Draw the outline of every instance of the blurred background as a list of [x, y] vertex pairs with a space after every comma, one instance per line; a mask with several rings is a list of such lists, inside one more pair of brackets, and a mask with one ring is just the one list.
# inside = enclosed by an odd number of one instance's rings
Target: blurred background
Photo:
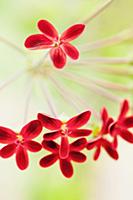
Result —
[[[58, 72], [53, 66], [48, 66], [48, 69], [57, 82], [52, 82], [47, 78], [47, 63], [44, 67], [44, 75], [35, 76], [33, 81], [33, 74], [28, 72], [23, 73], [23, 70], [31, 66], [31, 59], [34, 63], [43, 56], [44, 52], [40, 51], [34, 52], [25, 50], [24, 45], [24, 40], [28, 35], [38, 33], [36, 24], [39, 19], [46, 19], [51, 21], [57, 28], [61, 32], [74, 23], [82, 22], [87, 17], [96, 10], [98, 6], [105, 2], [104, 0], [48, 0], [50, 1], [42, 0], [22, 0], [0, 0], [0, 97], [0, 122], [2, 126], [6, 126], [15, 130], [18, 132], [24, 124], [33, 119], [35, 119], [38, 112], [44, 112], [52, 115], [50, 108], [49, 108], [46, 96], [49, 96], [51, 102], [59, 116], [64, 115], [71, 117], [77, 113], [89, 108], [93, 110], [96, 116], [99, 113], [102, 106], [106, 106], [114, 117], [118, 115], [121, 99], [128, 98], [133, 106], [133, 97], [132, 64], [125, 62], [124, 64], [93, 63], [81, 64], [77, 65], [69, 62], [63, 71]], [[0, 159], [0, 198], [6, 200], [63, 200], [120, 200], [133, 199], [132, 186], [133, 188], [133, 146], [120, 140], [119, 150], [120, 158], [117, 162], [110, 159], [103, 150], [101, 158], [96, 162], [92, 161], [93, 152], [85, 152], [88, 156], [88, 161], [81, 165], [74, 164], [74, 177], [68, 180], [63, 177], [58, 167], [58, 163], [47, 169], [41, 169], [38, 163], [39, 159], [48, 152], [42, 151], [30, 156], [30, 166], [26, 171], [22, 172], [17, 169], [14, 156], [7, 160]], [[114, 2], [101, 14], [91, 21], [87, 26], [85, 33], [74, 43], [81, 48], [81, 63], [84, 59], [104, 57], [132, 58], [133, 54], [132, 44], [133, 40], [131, 37], [125, 41], [118, 44], [103, 48], [90, 51], [84, 51], [85, 45], [90, 43], [116, 34], [124, 30], [132, 28], [133, 16], [132, 10], [133, 4], [133, 0], [114, 0]], [[73, 74], [81, 78], [78, 83], [72, 78], [63, 73]], [[92, 116], [92, 123], [98, 124], [99, 120]], [[100, 82], [99, 88], [95, 87], [94, 80], [96, 84]], [[17, 48], [12, 45], [12, 43], [17, 45]], [[113, 84], [119, 84], [116, 88]], [[80, 84], [85, 81], [86, 84]], [[42, 89], [40, 85], [44, 85]]]

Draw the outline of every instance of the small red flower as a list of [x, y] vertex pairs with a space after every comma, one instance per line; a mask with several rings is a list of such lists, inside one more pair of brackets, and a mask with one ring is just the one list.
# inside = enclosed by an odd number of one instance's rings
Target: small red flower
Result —
[[118, 140], [117, 136], [119, 136], [125, 140], [130, 143], [133, 143], [133, 133], [127, 129], [132, 128], [133, 128], [133, 116], [131, 115], [132, 116], [127, 116], [127, 115], [129, 111], [129, 104], [127, 100], [124, 100], [121, 106], [120, 113], [117, 120], [114, 122], [110, 128], [111, 135], [114, 137], [114, 145], [116, 148], [118, 144]]
[[68, 137], [76, 138], [77, 137], [82, 137], [87, 136], [91, 134], [91, 130], [85, 129], [77, 129], [79, 128], [87, 123], [90, 118], [91, 113], [89, 112], [91, 111], [86, 111], [72, 118], [65, 122], [62, 121], [58, 119], [50, 117], [46, 115], [38, 113], [38, 119], [41, 121], [43, 126], [48, 129], [53, 131], [54, 129], [54, 132], [52, 132], [44, 134], [43, 138], [48, 141], [56, 139], [59, 137], [61, 137], [61, 143], [59, 151], [60, 157], [63, 159], [68, 157], [70, 149], [69, 140], [68, 142]]
[[33, 50], [40, 49], [45, 49], [50, 48], [50, 56], [53, 62], [54, 66], [58, 68], [62, 68], [65, 66], [66, 62], [66, 55], [75, 60], [78, 59], [79, 55], [79, 53], [77, 49], [71, 44], [69, 42], [77, 38], [83, 31], [85, 27], [85, 25], [83, 24], [76, 24], [70, 27], [61, 34], [61, 36], [60, 36], [55, 28], [51, 23], [46, 20], [41, 20], [38, 22], [38, 26], [39, 30], [43, 33], [29, 36], [26, 40], [25, 43], [25, 47]]
[[98, 133], [98, 137], [89, 141], [87, 145], [87, 149], [90, 150], [94, 148], [96, 148], [96, 150], [94, 154], [94, 160], [97, 160], [99, 158], [101, 150], [101, 148], [104, 148], [105, 150], [109, 155], [110, 156], [114, 159], [117, 160], [118, 158], [118, 154], [116, 150], [111, 142], [104, 138], [105, 135], [109, 134], [109, 128], [113, 121], [113, 119], [111, 118], [109, 118], [106, 108], [104, 108], [101, 113], [102, 125], [101, 129]]
[[37, 152], [41, 150], [42, 146], [37, 142], [32, 140], [40, 134], [42, 130], [42, 126], [39, 120], [33, 120], [27, 124], [21, 129], [20, 133], [16, 133], [10, 129], [5, 127], [0, 127], [0, 143], [4, 144], [8, 144], [2, 148], [0, 152], [0, 156], [3, 158], [7, 158], [13, 156], [11, 155], [16, 154], [16, 162], [19, 169], [23, 170], [27, 168], [29, 164], [29, 160], [27, 150], [31, 151], [32, 152]]
[[43, 148], [51, 152], [52, 153], [44, 157], [40, 160], [40, 166], [44, 168], [48, 167], [52, 165], [58, 160], [59, 160], [60, 169], [63, 175], [67, 178], [68, 178], [72, 177], [73, 173], [73, 167], [71, 161], [72, 161], [76, 162], [81, 163], [86, 161], [86, 157], [83, 153], [79, 152], [84, 149], [86, 147], [87, 141], [85, 138], [81, 138], [70, 144], [70, 151], [67, 157], [68, 158], [62, 159], [60, 156], [60, 152], [59, 154], [60, 149], [60, 145], [53, 141], [47, 141], [43, 140], [42, 145]]

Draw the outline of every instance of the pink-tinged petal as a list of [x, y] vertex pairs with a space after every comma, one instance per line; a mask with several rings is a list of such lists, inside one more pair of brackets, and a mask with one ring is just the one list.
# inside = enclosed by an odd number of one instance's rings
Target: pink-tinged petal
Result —
[[69, 43], [63, 43], [63, 45], [62, 46], [66, 54], [71, 58], [75, 60], [77, 60], [79, 57], [79, 52], [76, 47], [75, 47]]
[[62, 49], [63, 48], [57, 47], [53, 47], [50, 51], [50, 56], [54, 65], [56, 68], [60, 68], [60, 69], [64, 67], [66, 63], [66, 55]]
[[70, 144], [70, 151], [80, 151], [86, 147], [87, 141], [85, 138], [81, 138], [77, 140]]
[[52, 141], [47, 141], [43, 140], [42, 143], [42, 147], [47, 150], [50, 151], [55, 154], [58, 153], [59, 149], [59, 146], [56, 142]]
[[38, 120], [34, 120], [30, 122], [23, 127], [20, 133], [22, 134], [25, 139], [26, 140], [30, 140], [36, 137], [41, 133], [42, 129], [42, 125], [40, 121]]
[[111, 143], [108, 141], [104, 139], [103, 138], [103, 142], [102, 145], [106, 151], [109, 155], [109, 157], [110, 155], [113, 159], [118, 160], [119, 156], [116, 150], [112, 144], [113, 143]]
[[67, 124], [66, 122], [68, 128], [70, 129], [74, 129], [79, 128], [87, 123], [90, 118], [91, 112], [90, 111], [86, 111], [72, 118], [68, 121], [67, 120]]
[[0, 156], [3, 158], [7, 158], [12, 156], [16, 151], [16, 148], [18, 146], [14, 143], [10, 144], [9, 144], [2, 148], [0, 152]]
[[129, 131], [125, 129], [119, 129], [118, 134], [125, 140], [130, 143], [133, 143], [133, 133], [132, 133]]
[[43, 34], [47, 37], [52, 40], [57, 40], [58, 38], [58, 33], [54, 26], [48, 21], [46, 20], [40, 20], [38, 23], [38, 28], [39, 28], [42, 33], [43, 31]]
[[132, 128], [133, 126], [133, 116], [132, 116], [125, 118], [122, 123], [122, 125], [128, 128]]
[[121, 106], [120, 113], [118, 118], [118, 122], [120, 119], [121, 121], [123, 117], [124, 118], [127, 113], [129, 109], [129, 104], [127, 100], [124, 100]]
[[102, 147], [98, 146], [94, 154], [93, 158], [95, 161], [98, 160], [99, 157], [101, 152], [101, 148]]
[[72, 165], [69, 161], [65, 159], [61, 159], [60, 162], [60, 168], [63, 175], [67, 178], [71, 178], [73, 174], [73, 169]]
[[72, 151], [74, 152], [70, 152], [70, 157], [72, 161], [73, 159], [73, 161], [81, 163], [86, 161], [87, 157], [82, 153], [80, 152], [76, 152]]
[[101, 111], [101, 117], [103, 122], [105, 122], [108, 118], [108, 113], [106, 108], [104, 107]]
[[54, 131], [56, 132], [47, 133], [43, 135], [44, 140], [48, 140], [47, 141], [56, 139], [61, 136], [61, 132], [63, 131]]
[[46, 115], [39, 113], [38, 116], [38, 118], [41, 122], [44, 127], [50, 130], [57, 130], [61, 128], [62, 122], [59, 120], [55, 118], [50, 117]]
[[61, 138], [61, 142], [59, 150], [59, 155], [61, 159], [65, 159], [68, 158], [70, 150], [70, 145], [69, 144], [68, 137], [66, 136], [62, 136]]
[[40, 163], [40, 166], [44, 168], [48, 167], [54, 164], [58, 159], [58, 155], [54, 154], [49, 154], [51, 155], [48, 155], [42, 158], [39, 163]]
[[76, 24], [70, 27], [61, 34], [61, 38], [59, 38], [63, 41], [68, 42], [73, 40], [77, 38], [77, 36], [78, 38], [80, 34], [84, 31], [85, 27], [85, 25], [83, 24]]
[[19, 145], [17, 149], [16, 156], [16, 160], [17, 166], [18, 166], [20, 170], [24, 170], [28, 167], [29, 163], [29, 160], [28, 155], [26, 150], [23, 146]]
[[11, 143], [15, 141], [16, 139], [16, 133], [10, 129], [5, 127], [0, 127], [0, 143], [5, 144]]
[[29, 151], [33, 152], [37, 152], [41, 150], [42, 148], [41, 144], [35, 141], [30, 140], [30, 141], [25, 142], [24, 145]]
[[26, 48], [34, 50], [38, 50], [42, 49], [51, 48], [51, 45], [54, 43], [42, 34], [34, 34], [36, 35], [32, 35], [30, 36], [26, 39], [24, 44]]
[[74, 138], [79, 137], [89, 136], [92, 132], [91, 130], [83, 129], [75, 129], [77, 130], [72, 130], [70, 134], [69, 135], [69, 136]]

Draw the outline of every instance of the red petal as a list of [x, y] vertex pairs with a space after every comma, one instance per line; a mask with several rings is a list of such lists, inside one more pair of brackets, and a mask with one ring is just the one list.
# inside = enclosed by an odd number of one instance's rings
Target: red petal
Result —
[[16, 133], [10, 129], [4, 127], [0, 127], [0, 143], [5, 144], [11, 143], [15, 141], [16, 139]]
[[50, 52], [50, 55], [54, 65], [56, 68], [63, 68], [65, 66], [66, 62], [66, 55], [63, 50], [59, 47], [53, 47]]
[[79, 152], [73, 152], [75, 151], [71, 152], [70, 153], [70, 157], [73, 161], [81, 163], [81, 162], [85, 162], [87, 158], [83, 153]]
[[49, 154], [51, 155], [48, 155], [42, 158], [39, 163], [40, 163], [40, 166], [46, 168], [44, 167], [48, 167], [54, 164], [58, 159], [58, 155], [54, 154]]
[[22, 146], [21, 145], [19, 146], [18, 147], [16, 154], [16, 160], [17, 166], [18, 166], [20, 170], [24, 170], [28, 167], [29, 163], [28, 155], [26, 149]]
[[74, 129], [79, 128], [87, 123], [90, 118], [91, 112], [90, 111], [86, 111], [70, 119], [67, 123], [67, 127], [70, 129]]
[[66, 54], [71, 58], [75, 60], [79, 58], [79, 52], [76, 47], [75, 47], [69, 43], [63, 43], [63, 45], [62, 46]]
[[48, 141], [51, 140], [53, 140], [61, 136], [61, 132], [63, 131], [54, 131], [56, 132], [47, 133], [43, 135], [43, 138]]
[[38, 118], [41, 122], [44, 127], [50, 130], [57, 130], [61, 128], [62, 122], [60, 120], [50, 117], [46, 115], [42, 114], [39, 113], [38, 116]]
[[30, 141], [25, 142], [24, 144], [27, 149], [32, 152], [37, 152], [41, 150], [42, 148], [41, 144], [35, 141], [30, 140]]
[[38, 120], [34, 120], [30, 122], [23, 127], [20, 133], [21, 133], [26, 140], [30, 140], [36, 137], [40, 134], [42, 130], [42, 126], [40, 121]]
[[27, 38], [24, 44], [26, 48], [32, 49], [33, 50], [37, 50], [42, 49], [51, 48], [50, 44], [51, 45], [54, 43], [42, 34], [35, 34], [37, 35], [32, 35]]
[[119, 129], [119, 130], [118, 134], [125, 140], [130, 143], [133, 143], [133, 133], [132, 133], [125, 129]]
[[69, 155], [70, 149], [69, 140], [68, 142], [68, 137], [66, 136], [62, 136], [61, 139], [61, 143], [59, 151], [59, 155], [61, 159], [64, 159], [68, 157]]
[[111, 143], [108, 141], [104, 139], [103, 138], [103, 142], [102, 145], [106, 151], [113, 159], [117, 160], [119, 157], [118, 153], [117, 152], [113, 146], [112, 143]]
[[13, 144], [9, 144], [2, 148], [0, 154], [2, 158], [6, 158], [10, 157], [15, 153], [17, 145], [14, 143]]
[[133, 116], [132, 116], [125, 118], [122, 123], [122, 125], [128, 128], [132, 128], [133, 126]]
[[104, 107], [101, 112], [101, 117], [103, 122], [107, 120], [108, 118], [108, 113], [106, 108]]
[[95, 161], [98, 160], [99, 156], [100, 156], [101, 148], [102, 147], [98, 146], [94, 154], [93, 158]]
[[72, 26], [66, 30], [61, 34], [61, 40], [65, 41], [66, 42], [72, 41], [73, 40], [77, 38], [77, 36], [78, 38], [80, 34], [84, 31], [85, 27], [85, 25], [83, 24], [76, 24]]
[[103, 121], [102, 127], [100, 132], [102, 136], [103, 135], [109, 133], [109, 129], [111, 124], [113, 123], [113, 119], [111, 118], [109, 118], [105, 121]]
[[58, 153], [59, 149], [59, 146], [56, 142], [52, 141], [47, 141], [43, 140], [42, 145], [43, 148], [47, 150], [52, 152], [53, 153]]
[[64, 159], [61, 159], [60, 162], [60, 168], [63, 175], [67, 178], [68, 178], [72, 177], [73, 173], [73, 169], [72, 164], [68, 161]]
[[83, 129], [75, 129], [77, 130], [72, 130], [70, 134], [69, 135], [69, 136], [74, 138], [79, 137], [89, 136], [90, 135], [92, 131], [91, 130]]
[[41, 32], [43, 32], [45, 36], [52, 40], [57, 40], [58, 38], [58, 33], [54, 26], [49, 22], [46, 20], [40, 20], [38, 23], [38, 28], [39, 28]]
[[91, 150], [92, 149], [101, 143], [101, 137], [99, 138], [93, 139], [88, 142], [86, 147], [87, 147], [88, 150]]
[[129, 109], [129, 104], [127, 100], [124, 100], [121, 106], [119, 118], [118, 116], [118, 120], [121, 120], [124, 116], [125, 118], [125, 116], [127, 113]]
[[79, 151], [85, 148], [87, 143], [87, 140], [85, 138], [81, 138], [79, 139], [74, 142], [70, 144], [70, 150], [73, 151]]

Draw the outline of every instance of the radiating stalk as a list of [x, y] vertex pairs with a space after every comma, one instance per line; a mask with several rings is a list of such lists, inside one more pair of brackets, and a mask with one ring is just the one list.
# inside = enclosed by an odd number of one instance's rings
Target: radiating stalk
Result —
[[86, 25], [99, 15], [111, 4], [114, 0], [109, 0], [105, 2], [100, 6], [98, 7], [96, 11], [93, 12], [90, 16], [83, 20], [83, 23], [86, 24]]
[[118, 44], [122, 42], [133, 38], [133, 28], [131, 28], [126, 30], [125, 30], [117, 34], [110, 37], [108, 37], [104, 39], [99, 40], [92, 42], [82, 45], [79, 46], [79, 47], [82, 53], [83, 52], [87, 52], [98, 49], [106, 47], [113, 45]]
[[47, 53], [45, 53], [43, 57], [33, 65], [33, 68], [42, 67], [43, 64], [44, 66], [44, 63], [49, 54], [49, 50]]
[[49, 91], [47, 84], [46, 86], [46, 82], [42, 81], [44, 82], [41, 81], [40, 87], [44, 96], [50, 110], [52, 115], [54, 116], [52, 117], [56, 117], [54, 118], [58, 117], [57, 110], [55, 106], [55, 104], [52, 97], [50, 93], [50, 89]]

